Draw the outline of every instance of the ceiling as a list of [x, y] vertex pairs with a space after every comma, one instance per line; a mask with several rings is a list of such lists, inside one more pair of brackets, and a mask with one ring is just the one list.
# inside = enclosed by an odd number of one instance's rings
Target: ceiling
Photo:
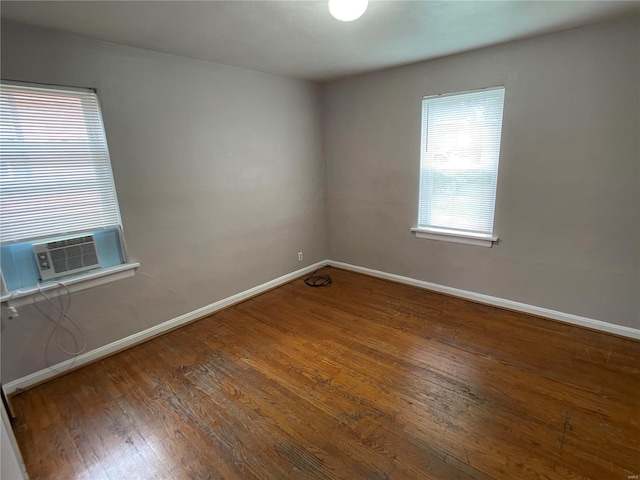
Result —
[[329, 14], [326, 1], [306, 0], [237, 1], [2, 1], [2, 19], [44, 27], [100, 40], [281, 75], [320, 81], [434, 58], [513, 40], [554, 32], [640, 11], [640, 2], [596, 1], [525, 1], [521, 0], [461, 1], [381, 1], [371, 0], [367, 12], [357, 21], [346, 23], [335, 20]]

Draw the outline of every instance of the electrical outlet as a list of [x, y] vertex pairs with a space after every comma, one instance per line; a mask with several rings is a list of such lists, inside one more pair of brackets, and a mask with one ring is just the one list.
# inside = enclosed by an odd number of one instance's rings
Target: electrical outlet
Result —
[[14, 319], [20, 316], [16, 308], [12, 306], [7, 306], [5, 312], [6, 310], [7, 318], [10, 320]]
[[301, 261], [303, 260], [303, 254], [302, 252], [298, 252], [298, 260]]

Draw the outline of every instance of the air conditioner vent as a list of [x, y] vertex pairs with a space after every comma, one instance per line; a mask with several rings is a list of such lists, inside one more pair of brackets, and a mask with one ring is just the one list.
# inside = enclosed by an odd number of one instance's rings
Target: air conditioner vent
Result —
[[41, 243], [33, 244], [33, 248], [41, 279], [46, 280], [69, 274], [85, 271], [99, 267], [99, 259], [95, 244], [93, 235], [82, 235], [82, 236], [51, 240]]

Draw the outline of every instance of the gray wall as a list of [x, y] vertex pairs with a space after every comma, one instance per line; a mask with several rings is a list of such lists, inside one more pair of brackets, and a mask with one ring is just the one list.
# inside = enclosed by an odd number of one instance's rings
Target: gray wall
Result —
[[[640, 328], [640, 70], [640, 32], [638, 18], [574, 30], [329, 83], [324, 90], [324, 133], [330, 258], [345, 262], [630, 327]], [[495, 224], [501, 242], [492, 249], [416, 238], [408, 231], [417, 222], [421, 98], [426, 95], [469, 90], [495, 85], [506, 85], [506, 94]]]
[[[327, 257], [346, 262], [631, 327], [640, 328], [640, 90], [639, 25], [637, 20], [595, 26], [329, 83], [320, 98], [317, 87], [309, 83], [8, 24], [2, 27], [2, 78], [97, 88], [102, 106], [130, 257], [143, 265], [136, 277], [75, 294], [70, 314], [85, 328], [91, 350]], [[495, 228], [502, 241], [491, 249], [415, 238], [408, 230], [417, 220], [420, 114], [421, 96], [472, 89], [500, 84], [507, 87]], [[66, 359], [53, 347], [45, 359], [45, 343], [53, 325], [33, 308], [24, 307], [18, 320], [2, 322], [2, 379], [5, 383]], [[297, 262], [297, 251], [305, 252], [305, 262]]]
[[[96, 88], [101, 104], [130, 258], [142, 265], [136, 277], [74, 294], [70, 314], [86, 331], [91, 350], [315, 262], [327, 258], [324, 201], [324, 185], [318, 87], [310, 83], [229, 67], [7, 24], [2, 26], [2, 78]], [[31, 307], [23, 307], [19, 319], [2, 322], [2, 379], [5, 383], [66, 359], [54, 345], [45, 361], [45, 343], [53, 325]], [[304, 262], [298, 262], [298, 251], [304, 251]]]

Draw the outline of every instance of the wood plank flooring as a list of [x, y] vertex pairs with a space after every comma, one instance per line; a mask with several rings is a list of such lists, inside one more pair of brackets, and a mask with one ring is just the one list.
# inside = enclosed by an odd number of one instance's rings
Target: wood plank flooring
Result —
[[373, 479], [563, 479], [626, 480], [640, 474], [640, 342], [482, 305], [329, 267], [334, 284], [328, 288], [309, 288], [301, 279], [15, 396], [17, 436], [31, 479]]

